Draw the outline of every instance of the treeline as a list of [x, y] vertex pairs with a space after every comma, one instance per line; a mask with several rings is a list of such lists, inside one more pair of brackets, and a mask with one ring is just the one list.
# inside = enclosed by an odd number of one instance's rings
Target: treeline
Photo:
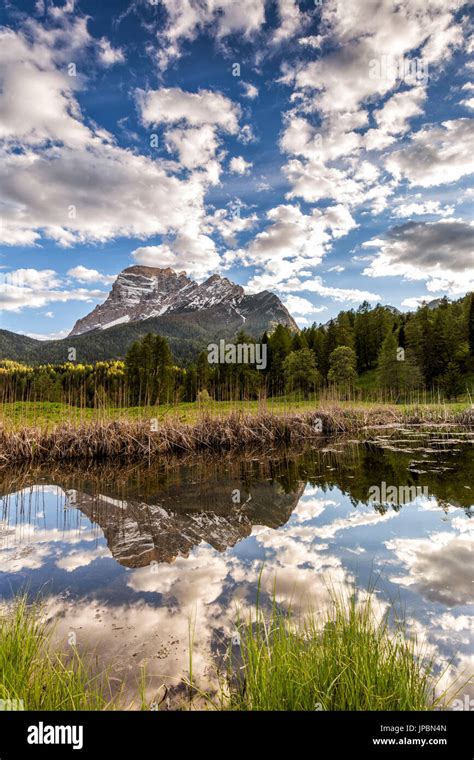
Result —
[[69, 362], [61, 364], [47, 364], [31, 366], [3, 359], [0, 363], [0, 397], [2, 402], [23, 401], [41, 401], [62, 402], [84, 407], [98, 407], [111, 404], [122, 406], [126, 401], [126, 375], [124, 362], [118, 361], [97, 362], [92, 364]]
[[326, 325], [313, 325], [296, 333], [281, 325], [258, 341], [241, 331], [232, 342], [250, 348], [258, 343], [263, 360], [258, 370], [254, 364], [237, 362], [233, 360], [210, 364], [208, 351], [201, 351], [196, 361], [185, 367], [177, 366], [166, 338], [152, 333], [138, 340], [131, 346], [124, 361], [97, 362], [93, 364], [68, 363], [30, 366], [8, 361], [0, 362], [0, 397], [2, 401], [60, 401], [88, 407], [149, 405], [187, 401], [252, 399], [293, 394], [306, 398], [315, 392], [322, 396], [343, 399], [398, 401], [413, 398], [415, 393], [423, 393], [425, 398], [455, 399], [470, 392], [469, 377], [474, 371], [474, 293], [454, 302], [443, 299], [435, 308], [424, 305], [415, 312], [403, 314], [389, 307], [364, 303], [356, 310], [342, 311]]
[[[271, 335], [264, 334], [261, 342], [267, 346], [267, 362], [265, 370], [257, 370], [250, 366], [221, 364], [210, 368], [204, 351], [197, 362], [187, 370], [193, 375], [193, 387], [198, 390], [205, 390], [216, 399], [257, 397], [259, 393], [274, 396], [295, 392], [307, 397], [312, 392], [332, 392], [339, 398], [353, 398], [357, 390], [360, 398], [385, 398], [396, 401], [404, 399], [416, 390], [450, 400], [466, 393], [468, 374], [474, 371], [474, 294], [469, 294], [455, 303], [443, 298], [435, 308], [423, 304], [415, 313], [401, 313], [392, 308], [379, 305], [372, 309], [366, 301], [356, 310], [342, 311], [326, 325], [312, 326], [295, 333], [279, 324]], [[252, 340], [242, 333], [236, 338], [238, 342]]]

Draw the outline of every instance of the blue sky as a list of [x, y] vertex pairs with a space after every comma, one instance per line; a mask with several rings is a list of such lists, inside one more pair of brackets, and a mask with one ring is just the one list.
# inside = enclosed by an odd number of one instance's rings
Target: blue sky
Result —
[[243, 285], [250, 293], [269, 288], [281, 297], [301, 326], [329, 319], [343, 308], [356, 308], [365, 299], [407, 309], [445, 294], [454, 299], [474, 288], [472, 173], [474, 169], [472, 5], [456, 0], [324, 0], [315, 3], [292, 0], [148, 0], [101, 2], [7, 2], [0, 12], [0, 327], [41, 337], [66, 335], [77, 319], [104, 300], [116, 274], [129, 265], [170, 266], [199, 280], [216, 272]]

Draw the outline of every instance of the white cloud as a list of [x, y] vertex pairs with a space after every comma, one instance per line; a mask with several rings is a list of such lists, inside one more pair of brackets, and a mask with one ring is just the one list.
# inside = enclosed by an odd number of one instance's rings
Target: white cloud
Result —
[[100, 282], [104, 284], [110, 284], [114, 282], [117, 275], [104, 275], [94, 269], [87, 268], [82, 265], [79, 265], [68, 270], [67, 274], [82, 283], [87, 283]]
[[422, 106], [427, 97], [425, 89], [421, 87], [413, 87], [412, 89], [396, 93], [379, 109], [374, 112], [374, 118], [379, 128], [383, 132], [390, 135], [397, 135], [406, 132], [409, 127], [409, 123], [410, 119], [423, 113]]
[[151, 125], [184, 123], [191, 126], [213, 125], [231, 134], [237, 134], [240, 114], [240, 106], [218, 92], [203, 90], [196, 93], [186, 92], [179, 88], [163, 88], [159, 90], [137, 91], [137, 99], [143, 123], [147, 126]]
[[42, 341], [60, 340], [68, 336], [72, 328], [70, 327], [59, 331], [55, 331], [51, 333], [45, 333], [25, 332], [19, 331], [19, 333], [31, 338]]
[[247, 98], [252, 100], [257, 98], [259, 94], [259, 91], [257, 87], [251, 83], [243, 81], [239, 82], [243, 90], [243, 96]]
[[238, 205], [223, 209], [217, 209], [213, 214], [208, 216], [206, 222], [205, 229], [209, 234], [216, 230], [227, 244], [233, 246], [236, 244], [236, 236], [241, 232], [250, 230], [255, 226], [258, 220], [256, 212], [244, 217], [241, 213], [241, 207]]
[[230, 172], [242, 175], [249, 174], [251, 168], [253, 164], [245, 160], [242, 156], [240, 156], [231, 158], [229, 165]]
[[391, 550], [403, 565], [404, 574], [390, 578], [391, 582], [402, 586], [411, 587], [424, 597], [450, 607], [468, 604], [471, 598], [472, 586], [471, 579], [465, 571], [472, 561], [472, 538], [466, 534], [451, 533], [446, 531], [432, 534], [427, 539], [417, 539], [395, 538], [385, 542], [386, 547]]
[[280, 24], [276, 29], [270, 41], [274, 44], [279, 44], [294, 37], [310, 20], [309, 14], [302, 12], [299, 7], [297, 0], [277, 0], [277, 4]]
[[[145, 237], [157, 234], [172, 235], [182, 227], [183, 217], [200, 233], [199, 226], [205, 217], [204, 198], [208, 185], [217, 181], [219, 170], [217, 162], [210, 160], [203, 171], [194, 173], [186, 179], [171, 173], [180, 171], [180, 165], [158, 159], [153, 160], [117, 146], [109, 133], [94, 124], [86, 125], [73, 90], [80, 84], [80, 77], [69, 77], [62, 56], [60, 69], [56, 63], [57, 49], [69, 61], [70, 38], [74, 37], [74, 50], [91, 44], [85, 25], [77, 19], [55, 29], [28, 22], [27, 31], [0, 30], [0, 76], [2, 80], [0, 95], [0, 200], [2, 207], [1, 241], [9, 245], [33, 245], [45, 236], [66, 247], [78, 243], [106, 241], [118, 236]], [[188, 94], [176, 89], [164, 93], [170, 125], [176, 118], [200, 124], [212, 123], [232, 132], [238, 129], [239, 108], [217, 93]], [[188, 162], [190, 138], [186, 143], [177, 133], [167, 137]], [[150, 94], [150, 102], [144, 95], [151, 117], [159, 92]], [[60, 44], [68, 42], [65, 54]]]
[[110, 66], [119, 63], [123, 63], [125, 60], [125, 55], [122, 49], [118, 48], [112, 48], [110, 41], [103, 37], [99, 40], [99, 60], [106, 66]]
[[293, 295], [289, 295], [284, 299], [284, 303], [288, 310], [294, 315], [310, 315], [323, 312], [323, 311], [327, 310], [327, 306], [316, 306], [307, 299]]
[[111, 555], [110, 551], [107, 546], [97, 546], [92, 549], [74, 550], [71, 551], [66, 555], [57, 560], [55, 564], [58, 568], [66, 571], [67, 572], [72, 572], [79, 568], [81, 568], [89, 565], [96, 560], [105, 557], [110, 557]]
[[474, 121], [466, 118], [445, 121], [440, 125], [430, 125], [423, 128], [413, 134], [407, 146], [393, 152], [385, 162], [386, 168], [398, 179], [407, 179], [411, 186], [417, 186], [428, 187], [453, 182], [474, 171]]
[[44, 144], [48, 139], [79, 148], [90, 142], [91, 134], [88, 128], [82, 123], [79, 106], [74, 97], [74, 91], [79, 85], [78, 77], [69, 77], [66, 70], [57, 68], [52, 50], [44, 44], [37, 41], [31, 42], [22, 33], [3, 28], [0, 32], [0, 77], [2, 84], [0, 102], [0, 140], [17, 144], [21, 142], [22, 146]]
[[309, 35], [311, 36], [301, 37], [298, 39], [298, 43], [303, 46], [308, 46], [316, 49], [320, 49], [323, 39], [323, 35]]
[[460, 104], [471, 110], [474, 110], [474, 96], [470, 98], [461, 100]]
[[66, 247], [78, 242], [105, 241], [120, 235], [129, 237], [165, 234], [181, 226], [183, 218], [200, 217], [204, 214], [203, 203], [205, 185], [195, 178], [185, 181], [169, 175], [159, 163], [114, 146], [96, 143], [93, 139], [88, 149], [48, 148], [36, 153], [19, 154], [15, 152], [4, 152], [0, 159], [0, 201], [5, 204], [0, 239], [6, 243], [23, 238], [34, 241], [41, 233]]
[[[240, 106], [218, 92], [203, 90], [196, 93], [186, 92], [179, 88], [163, 88], [159, 90], [149, 91], [137, 90], [136, 97], [143, 123], [148, 126], [157, 126], [163, 124], [167, 126], [164, 135], [166, 147], [170, 151], [178, 153], [180, 166], [192, 171], [199, 169], [203, 170], [201, 177], [202, 181], [211, 184], [218, 184], [220, 175], [220, 166], [225, 155], [224, 151], [218, 152], [220, 145], [219, 132], [235, 135], [239, 133]], [[236, 167], [242, 166], [242, 158], [232, 159]]]
[[243, 144], [247, 144], [255, 141], [256, 138], [253, 132], [252, 126], [249, 124], [245, 124], [240, 130], [237, 138], [239, 142]]
[[379, 295], [372, 292], [356, 289], [338, 288], [324, 285], [322, 281], [321, 277], [317, 276], [310, 280], [302, 281], [298, 283], [298, 289], [310, 292], [317, 293], [322, 296], [328, 297], [335, 301], [344, 302], [360, 303], [366, 300], [370, 302], [377, 302], [381, 300]]
[[[179, 128], [166, 130], [165, 135], [165, 140], [167, 149], [172, 152], [176, 151], [179, 156], [179, 162], [181, 166], [187, 169], [192, 170], [202, 167], [212, 167], [215, 163], [215, 158], [219, 143], [214, 126], [207, 124], [196, 127], [181, 129]], [[218, 171], [216, 179], [218, 179]]]
[[229, 35], [239, 33], [248, 39], [261, 28], [265, 20], [265, 0], [241, 0], [237, 3], [233, 0], [201, 0], [197, 2], [193, 0], [161, 0], [161, 6], [166, 10], [167, 16], [164, 28], [158, 32], [157, 36], [159, 47], [157, 54], [158, 63], [161, 69], [167, 68], [171, 61], [175, 60], [182, 55], [182, 45], [185, 41], [189, 42], [194, 40], [202, 31], [211, 28], [216, 39], [220, 40]]
[[220, 257], [213, 239], [200, 231], [200, 225], [190, 221], [182, 222], [181, 229], [177, 232], [173, 239], [160, 245], [139, 247], [132, 252], [132, 256], [137, 264], [155, 267], [171, 267], [178, 270], [184, 270], [199, 277], [218, 270], [221, 264]]
[[233, 258], [247, 266], [253, 265], [264, 270], [251, 277], [248, 286], [252, 291], [276, 287], [301, 271], [318, 265], [334, 239], [341, 237], [358, 226], [349, 211], [342, 205], [331, 206], [322, 210], [314, 209], [309, 214], [304, 214], [298, 205], [283, 204], [267, 211], [268, 225], [254, 237], [247, 247], [236, 252]]
[[474, 289], [474, 225], [460, 221], [442, 220], [434, 222], [411, 222], [392, 228], [383, 239], [372, 239], [362, 245], [366, 248], [372, 247], [378, 249], [369, 266], [365, 268], [363, 274], [372, 277], [398, 276], [408, 280], [425, 280], [428, 292], [445, 292], [453, 294], [461, 294]]
[[428, 303], [433, 298], [426, 294], [427, 295], [419, 296], [409, 297], [402, 300], [401, 306], [406, 308], [415, 310], [424, 303]]
[[413, 216], [428, 215], [436, 215], [444, 217], [451, 216], [454, 212], [454, 206], [442, 206], [440, 201], [428, 200], [412, 200], [408, 198], [397, 200], [396, 204], [392, 211], [392, 215], [399, 218], [408, 218]]
[[86, 301], [104, 298], [107, 294], [98, 290], [89, 290], [82, 288], [70, 290], [64, 288], [63, 281], [54, 270], [37, 270], [31, 268], [15, 270], [2, 275], [0, 282], [0, 310], [18, 312], [25, 308], [39, 308], [53, 302]]
[[[330, 0], [321, 5], [320, 35], [300, 39], [301, 45], [328, 50], [314, 60], [303, 59], [292, 65], [284, 64], [281, 81], [293, 87], [292, 108], [286, 115], [286, 122], [280, 145], [290, 158], [283, 169], [291, 186], [287, 199], [301, 198], [310, 204], [329, 198], [350, 208], [363, 205], [365, 209], [378, 214], [386, 208], [401, 176], [391, 181], [381, 177], [380, 160], [373, 153], [385, 150], [409, 129], [411, 118], [422, 115], [426, 94], [426, 64], [433, 68], [446, 63], [454, 49], [462, 44], [464, 20], [455, 21], [454, 16], [459, 4], [456, 0], [443, 3], [436, 0], [427, 4], [422, 0], [403, 0], [396, 4], [389, 0], [370, 0], [364, 3]], [[402, 82], [396, 69], [378, 77], [371, 76], [372, 64], [386, 59], [401, 62], [410, 57], [419, 65], [415, 75]], [[372, 105], [386, 96], [386, 102], [371, 113]], [[311, 114], [317, 114], [320, 127], [314, 125]], [[369, 114], [375, 125], [369, 123]]]

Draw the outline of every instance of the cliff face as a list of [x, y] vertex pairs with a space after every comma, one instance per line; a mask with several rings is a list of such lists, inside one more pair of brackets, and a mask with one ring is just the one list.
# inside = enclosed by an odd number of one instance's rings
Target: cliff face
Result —
[[75, 336], [92, 331], [108, 329], [117, 325], [141, 321], [166, 315], [189, 315], [189, 320], [194, 320], [198, 311], [200, 317], [211, 316], [216, 319], [222, 319], [225, 324], [235, 323], [236, 328], [249, 329], [255, 334], [270, 330], [279, 322], [297, 330], [297, 325], [278, 297], [268, 291], [253, 295], [246, 295], [242, 287], [219, 275], [213, 275], [200, 284], [188, 278], [185, 272], [176, 272], [169, 268], [162, 269], [138, 266], [131, 266], [119, 274], [106, 301], [76, 323], [69, 336]]

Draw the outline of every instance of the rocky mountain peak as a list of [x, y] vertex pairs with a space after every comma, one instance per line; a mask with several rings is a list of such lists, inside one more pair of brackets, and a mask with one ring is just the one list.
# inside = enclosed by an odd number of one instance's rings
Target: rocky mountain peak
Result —
[[176, 272], [170, 268], [159, 268], [135, 265], [123, 270], [118, 276], [105, 302], [97, 306], [85, 317], [77, 321], [70, 335], [74, 336], [95, 330], [103, 330], [116, 325], [139, 321], [170, 314], [185, 314], [191, 312], [203, 312], [216, 311], [227, 320], [237, 320], [244, 328], [249, 316], [258, 317], [258, 323], [262, 322], [269, 327], [279, 322], [286, 324], [294, 329], [298, 329], [292, 318], [278, 298], [267, 291], [248, 297], [241, 286], [217, 274], [212, 275], [200, 284], [188, 277], [184, 271]]

